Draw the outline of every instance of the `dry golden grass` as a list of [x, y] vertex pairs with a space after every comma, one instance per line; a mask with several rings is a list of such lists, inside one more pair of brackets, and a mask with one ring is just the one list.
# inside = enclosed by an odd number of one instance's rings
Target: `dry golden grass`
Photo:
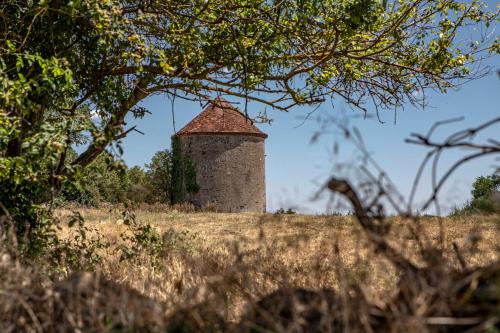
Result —
[[[152, 259], [144, 254], [135, 261], [120, 261], [119, 245], [123, 242], [120, 235], [129, 232], [120, 210], [79, 209], [87, 224], [101, 233], [112, 245], [103, 252], [104, 261], [99, 268], [106, 277], [131, 287], [143, 294], [168, 304], [173, 308], [193, 306], [201, 302], [213, 302], [213, 307], [219, 309], [229, 321], [238, 321], [248, 302], [259, 298], [280, 287], [289, 286], [313, 289], [330, 288], [337, 290], [345, 287], [341, 281], [362, 281], [367, 295], [375, 303], [396, 288], [397, 277], [394, 269], [390, 263], [376, 255], [364, 237], [360, 228], [351, 216], [314, 216], [298, 215], [202, 213], [182, 213], [175, 211], [158, 212], [136, 211], [136, 220], [140, 223], [153, 225], [164, 238], [165, 248], [159, 261], [152, 265]], [[470, 267], [483, 266], [499, 259], [500, 231], [500, 215], [437, 219], [432, 217], [421, 218], [419, 228], [426, 241], [437, 244], [442, 240], [451, 266], [458, 265], [452, 243], [456, 243]], [[403, 254], [418, 263], [416, 239], [409, 231], [404, 220], [393, 217], [393, 226], [390, 236], [390, 242], [399, 248]], [[71, 210], [59, 210], [57, 214], [63, 221], [71, 215]], [[62, 228], [61, 233], [68, 237], [68, 228]]]
[[[158, 208], [138, 211], [134, 220], [118, 209], [60, 209], [55, 213], [61, 223], [59, 243], [52, 248], [58, 260], [44, 265], [44, 257], [28, 261], [19, 260], [9, 246], [13, 241], [4, 233], [0, 241], [0, 331], [5, 332], [211, 332], [250, 332], [249, 328], [261, 327], [257, 332], [463, 332], [473, 326], [479, 329], [498, 326], [498, 295], [500, 276], [500, 215], [447, 218], [424, 217], [417, 219], [390, 218], [393, 227], [385, 237], [389, 245], [375, 253], [375, 247], [353, 217], [257, 214], [188, 213]], [[84, 216], [86, 228], [66, 226], [76, 210]], [[388, 255], [387, 247], [405, 256], [410, 265], [403, 266]], [[124, 250], [134, 255], [123, 261]], [[458, 269], [462, 258], [468, 268]]]

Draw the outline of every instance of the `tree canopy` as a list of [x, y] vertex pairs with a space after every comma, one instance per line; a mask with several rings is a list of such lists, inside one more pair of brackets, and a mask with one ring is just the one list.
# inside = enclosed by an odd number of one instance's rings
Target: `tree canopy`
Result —
[[473, 188], [471, 192], [473, 200], [479, 200], [477, 199], [487, 198], [496, 191], [500, 191], [500, 175], [496, 174], [494, 174], [487, 176], [481, 176], [476, 179], [473, 184]]
[[[33, 1], [12, 0], [3, 2], [0, 24], [0, 36], [2, 91], [0, 101], [4, 122], [20, 124], [9, 135], [8, 156], [20, 155], [20, 146], [50, 120], [57, 120], [56, 132], [64, 141], [72, 134], [90, 131], [88, 148], [72, 164], [86, 166], [110, 143], [123, 137], [133, 129], [125, 127], [125, 116], [130, 113], [140, 118], [147, 111], [136, 104], [150, 95], [161, 92], [174, 96], [205, 99], [215, 92], [256, 100], [266, 105], [285, 110], [297, 104], [322, 102], [328, 97], [343, 99], [352, 106], [366, 110], [367, 103], [378, 108], [401, 106], [405, 103], [418, 103], [422, 92], [429, 88], [444, 90], [477, 74], [469, 66], [479, 52], [485, 48], [498, 53], [498, 40], [486, 40], [486, 34], [470, 41], [458, 40], [460, 28], [488, 25], [497, 18], [497, 12], [487, 11], [479, 1], [465, 2], [451, 0], [429, 1], [330, 0], [326, 1], [306, 0], [265, 1], [261, 0], [160, 1], [89, 0], [83, 1]], [[88, 113], [95, 109], [101, 120], [100, 124], [90, 121]], [[63, 162], [59, 169], [67, 169]]]

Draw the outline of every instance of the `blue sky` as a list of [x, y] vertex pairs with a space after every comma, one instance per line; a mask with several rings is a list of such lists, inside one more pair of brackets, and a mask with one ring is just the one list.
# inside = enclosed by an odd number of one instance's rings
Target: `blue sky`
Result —
[[[326, 196], [318, 200], [311, 200], [319, 188], [332, 174], [350, 177], [352, 181], [356, 180], [352, 168], [340, 172], [333, 167], [339, 163], [350, 161], [357, 155], [351, 144], [333, 133], [334, 125], [328, 125], [319, 140], [311, 145], [311, 137], [322, 128], [315, 118], [329, 116], [340, 117], [344, 114], [350, 117], [356, 114], [340, 102], [334, 102], [334, 109], [329, 102], [320, 107], [308, 121], [303, 122], [303, 118], [311, 110], [306, 107], [299, 107], [289, 112], [267, 111], [273, 120], [271, 125], [263, 124], [257, 126], [269, 135], [266, 141], [266, 182], [268, 210], [273, 211], [281, 207], [287, 208], [291, 207], [305, 213], [324, 213], [329, 207]], [[371, 155], [390, 176], [404, 196], [408, 196], [413, 178], [427, 150], [403, 142], [412, 132], [425, 133], [436, 121], [459, 117], [465, 117], [462, 122], [446, 126], [436, 133], [438, 138], [462, 128], [476, 125], [500, 115], [500, 77], [494, 72], [500, 68], [500, 56], [489, 59], [487, 64], [494, 69], [491, 74], [481, 79], [470, 82], [457, 90], [442, 94], [432, 92], [428, 94], [430, 106], [423, 109], [409, 107], [397, 111], [397, 122], [394, 124], [394, 110], [382, 113], [383, 124], [373, 119], [350, 119], [350, 125], [358, 128]], [[128, 119], [129, 124], [136, 124], [144, 134], [132, 133], [124, 141], [124, 161], [130, 166], [147, 164], [155, 152], [170, 147], [170, 136], [174, 134], [170, 101], [165, 96], [155, 95], [141, 103], [152, 112], [139, 120]], [[500, 159], [487, 158], [469, 163], [457, 171], [444, 188], [440, 197], [444, 211], [469, 199], [471, 184], [476, 177], [493, 173], [493, 165], [500, 166]], [[174, 109], [177, 131], [201, 111], [200, 103], [177, 100]], [[427, 169], [422, 180], [422, 189], [417, 194], [417, 202], [422, 202], [429, 192], [430, 173]], [[445, 154], [442, 159], [442, 167], [448, 165], [459, 155], [455, 154]], [[261, 109], [262, 105], [252, 104], [248, 112], [255, 116]], [[498, 126], [486, 134], [498, 140], [500, 130]], [[332, 154], [335, 141], [340, 149], [337, 155]], [[235, 99], [227, 98], [231, 101], [242, 102]]]

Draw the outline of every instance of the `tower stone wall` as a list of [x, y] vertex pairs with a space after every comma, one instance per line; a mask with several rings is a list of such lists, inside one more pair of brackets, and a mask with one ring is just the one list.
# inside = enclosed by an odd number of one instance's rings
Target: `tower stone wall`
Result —
[[211, 202], [221, 209], [228, 212], [240, 212], [244, 211], [265, 212], [266, 208], [264, 137], [246, 134], [199, 134], [180, 136], [181, 153], [195, 164], [196, 180], [201, 189], [193, 196], [192, 200], [196, 207], [200, 207]]

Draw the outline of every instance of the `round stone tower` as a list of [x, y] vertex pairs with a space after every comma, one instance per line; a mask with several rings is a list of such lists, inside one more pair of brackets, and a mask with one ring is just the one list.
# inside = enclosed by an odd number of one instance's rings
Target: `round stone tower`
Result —
[[267, 135], [254, 126], [251, 120], [225, 100], [218, 98], [210, 103], [202, 112], [176, 134], [180, 141], [181, 154], [193, 162], [196, 173], [196, 182], [200, 189], [191, 196], [191, 200], [197, 208], [210, 203], [227, 212], [240, 212], [244, 211], [265, 212], [266, 208], [265, 174], [264, 142]]

